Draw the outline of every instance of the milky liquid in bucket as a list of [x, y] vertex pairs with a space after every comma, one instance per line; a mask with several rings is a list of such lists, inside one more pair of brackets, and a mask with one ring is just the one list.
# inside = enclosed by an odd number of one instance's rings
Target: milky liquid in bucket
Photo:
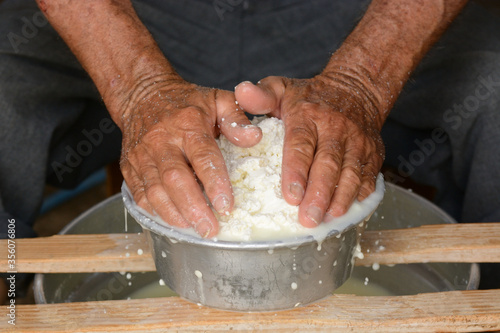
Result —
[[163, 284], [157, 282], [153, 282], [146, 285], [136, 290], [127, 297], [133, 299], [153, 298], [160, 297], [164, 297], [179, 296], [167, 286]]
[[[381, 286], [375, 283], [368, 282], [359, 278], [352, 277], [333, 293], [338, 294], [348, 294], [360, 296], [389, 296], [393, 294]], [[178, 296], [176, 293], [166, 286], [157, 282], [153, 282], [135, 291], [129, 295], [129, 299], [136, 299]]]

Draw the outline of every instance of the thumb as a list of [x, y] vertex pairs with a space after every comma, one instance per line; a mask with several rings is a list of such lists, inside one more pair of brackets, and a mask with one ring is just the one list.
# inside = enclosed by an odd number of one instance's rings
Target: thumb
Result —
[[282, 77], [267, 77], [255, 85], [248, 81], [244, 81], [235, 87], [235, 97], [239, 105], [246, 111], [253, 114], [270, 114], [274, 116], [279, 116], [279, 106], [285, 90], [285, 85]]
[[236, 103], [233, 93], [227, 91], [219, 90], [217, 94], [216, 102], [217, 112], [217, 122], [221, 132], [232, 143], [240, 147], [248, 148], [257, 144], [262, 139], [262, 132], [260, 128], [252, 124], [245, 114], [241, 107]]

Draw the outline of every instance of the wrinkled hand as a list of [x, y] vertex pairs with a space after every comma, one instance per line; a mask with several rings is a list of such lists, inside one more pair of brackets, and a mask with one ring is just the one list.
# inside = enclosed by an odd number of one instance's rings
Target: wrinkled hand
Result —
[[125, 111], [122, 128], [123, 137], [121, 167], [126, 182], [137, 204], [152, 214], [156, 214], [169, 224], [180, 227], [194, 227], [197, 232], [204, 237], [212, 237], [218, 233], [218, 222], [207, 203], [199, 184], [200, 182], [213, 206], [221, 215], [231, 211], [234, 201], [230, 182], [222, 155], [214, 138], [223, 133], [232, 143], [244, 147], [252, 146], [260, 141], [262, 134], [259, 128], [252, 125], [235, 103], [234, 93], [226, 91], [206, 88], [191, 84], [179, 78], [175, 80], [156, 81], [138, 94], [134, 101], [130, 102]]
[[363, 94], [363, 89], [354, 89], [358, 84], [342, 76], [337, 76], [319, 75], [311, 79], [291, 79], [280, 77], [269, 77], [261, 80], [256, 86], [249, 82], [240, 83], [235, 90], [235, 96], [240, 106], [246, 111], [256, 114], [267, 114], [283, 119], [285, 127], [285, 138], [283, 154], [282, 185], [283, 196], [288, 203], [299, 206], [299, 220], [305, 227], [313, 227], [324, 221], [343, 215], [356, 198], [361, 201], [375, 190], [376, 177], [382, 165], [384, 157], [384, 148], [380, 135], [381, 124], [377, 119], [378, 112]]

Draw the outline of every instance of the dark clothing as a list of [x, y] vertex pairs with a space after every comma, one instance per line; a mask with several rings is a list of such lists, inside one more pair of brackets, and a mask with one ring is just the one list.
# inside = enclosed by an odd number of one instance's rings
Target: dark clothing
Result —
[[[46, 21], [33, 0], [4, 0], [0, 5], [0, 234], [5, 239], [8, 219], [15, 218], [17, 238], [35, 236], [31, 226], [39, 210], [46, 182], [62, 187], [72, 187], [94, 171], [119, 157], [121, 137], [119, 129], [109, 121], [109, 116], [95, 87], [62, 40]], [[393, 181], [409, 176], [419, 182], [437, 188], [436, 203], [459, 221], [470, 222], [500, 221], [500, 37], [500, 18], [471, 2], [420, 65], [405, 88], [382, 131], [387, 153], [386, 163], [399, 171]], [[307, 1], [289, 0], [259, 1], [145, 0], [133, 2], [137, 12], [179, 74], [187, 80], [201, 85], [232, 90], [235, 85], [244, 80], [256, 81], [270, 75], [305, 78], [318, 74], [364, 13], [369, 1], [337, 1], [325, 0]]]

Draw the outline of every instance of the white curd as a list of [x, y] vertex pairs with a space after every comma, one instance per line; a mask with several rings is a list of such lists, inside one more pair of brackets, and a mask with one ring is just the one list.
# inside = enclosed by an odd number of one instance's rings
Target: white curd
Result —
[[281, 185], [282, 153], [285, 132], [283, 122], [278, 118], [258, 117], [251, 122], [260, 127], [263, 133], [262, 140], [256, 145], [250, 148], [241, 148], [234, 145], [221, 135], [217, 141], [225, 161], [233, 189], [235, 202], [233, 211], [228, 215], [217, 215], [220, 225], [220, 230], [216, 239], [230, 241], [252, 241], [275, 240], [306, 235], [313, 235], [317, 240], [321, 240], [333, 229], [342, 230], [351, 223], [362, 222], [375, 209], [382, 198], [384, 190], [383, 179], [379, 176], [376, 192], [371, 195], [361, 203], [356, 200], [345, 215], [328, 223], [322, 223], [318, 228], [305, 228], [298, 221], [298, 206], [289, 205], [282, 196]]

